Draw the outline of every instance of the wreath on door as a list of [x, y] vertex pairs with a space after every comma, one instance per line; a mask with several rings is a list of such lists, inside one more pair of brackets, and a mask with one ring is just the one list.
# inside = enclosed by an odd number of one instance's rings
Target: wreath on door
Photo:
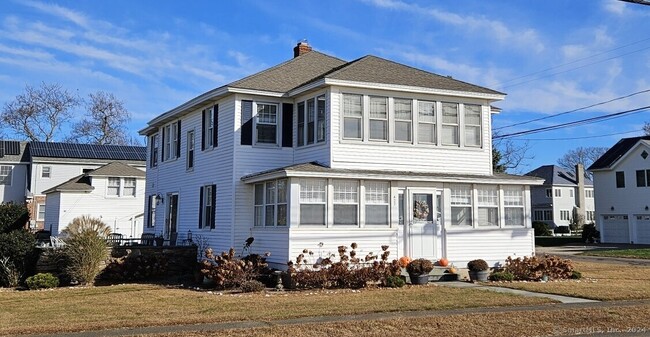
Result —
[[425, 220], [428, 219], [428, 215], [430, 214], [430, 209], [428, 203], [425, 201], [415, 201], [414, 206], [414, 217], [417, 219], [421, 219]]

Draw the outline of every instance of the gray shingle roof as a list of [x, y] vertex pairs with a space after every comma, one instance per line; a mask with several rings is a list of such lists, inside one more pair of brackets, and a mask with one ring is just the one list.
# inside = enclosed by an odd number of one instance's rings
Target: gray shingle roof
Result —
[[48, 193], [65, 191], [78, 192], [91, 192], [94, 188], [91, 184], [90, 177], [86, 174], [82, 174], [71, 179], [65, 182], [51, 188], [42, 192], [47, 195]]
[[620, 140], [592, 164], [587, 170], [593, 170], [610, 168], [614, 163], [624, 155], [641, 140], [650, 140], [650, 136], [642, 136], [638, 137], [624, 138]]
[[323, 78], [350, 81], [400, 85], [436, 89], [489, 94], [504, 95], [503, 93], [497, 91], [436, 74], [395, 62], [374, 56], [369, 55], [362, 58], [352, 61], [337, 69], [320, 77]]
[[329, 71], [346, 63], [346, 62], [337, 58], [316, 51], [312, 51], [275, 66], [231, 83], [226, 86], [231, 87], [284, 93]]
[[402, 171], [380, 170], [342, 169], [330, 168], [314, 161], [310, 163], [302, 163], [255, 173], [242, 177], [241, 180], [246, 181], [259, 177], [276, 173], [284, 173], [288, 175], [299, 173], [318, 173], [327, 176], [328, 174], [339, 175], [344, 175], [361, 176], [369, 178], [373, 176], [381, 177], [386, 176], [390, 176], [400, 180], [407, 180], [412, 179], [438, 181], [468, 180], [480, 182], [486, 182], [510, 180], [525, 184], [538, 184], [542, 181], [533, 177], [506, 174], [482, 175], [453, 174], [449, 173], [431, 172], [420, 172]]
[[[0, 145], [3, 149], [0, 149], [0, 162], [29, 162], [29, 156], [28, 145], [27, 147], [28, 142], [16, 141], [6, 141], [0, 140]], [[15, 146], [19, 153], [16, 154], [15, 151], [7, 151], [11, 144], [12, 150]]]
[[145, 177], [145, 172], [141, 170], [120, 162], [112, 162], [98, 168], [87, 173], [88, 176], [101, 176], [124, 177]]
[[[525, 174], [528, 176], [532, 176], [542, 178], [545, 180], [544, 185], [577, 185], [576, 177], [575, 172], [553, 165], [545, 165], [537, 168]], [[586, 176], [584, 182], [586, 186], [593, 186], [593, 182]]]

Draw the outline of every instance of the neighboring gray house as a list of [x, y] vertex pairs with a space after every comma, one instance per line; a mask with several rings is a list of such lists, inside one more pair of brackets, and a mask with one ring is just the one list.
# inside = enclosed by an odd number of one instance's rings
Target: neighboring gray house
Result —
[[601, 233], [601, 242], [610, 243], [627, 243], [650, 244], [650, 136], [623, 138], [612, 147], [590, 166], [588, 170], [593, 173], [595, 188], [597, 225]]
[[[594, 223], [594, 194], [593, 183], [588, 177], [584, 175], [584, 168], [581, 175], [574, 171], [570, 171], [555, 165], [543, 165], [525, 174], [528, 176], [538, 177], [544, 179], [544, 185], [531, 187], [532, 213], [532, 221], [538, 221], [547, 223], [552, 228], [560, 226], [568, 226], [571, 222], [575, 214], [582, 214], [585, 223]], [[584, 196], [582, 204], [580, 195]], [[582, 185], [579, 178], [582, 175]]]
[[305, 42], [294, 48], [294, 58], [268, 69], [204, 93], [154, 118], [140, 133], [148, 137], [146, 232], [184, 237], [190, 233], [202, 236], [215, 251], [240, 247], [249, 236], [256, 238], [252, 249], [257, 253], [270, 252], [269, 262], [281, 267], [308, 248], [318, 254], [336, 253], [338, 246], [356, 242], [365, 253], [381, 251], [381, 245], [390, 245], [392, 258], [406, 255], [431, 259], [445, 257], [459, 265], [477, 257], [500, 264], [509, 256], [527, 256], [534, 254], [534, 237], [530, 219], [530, 186], [542, 183], [538, 178], [492, 173], [491, 104], [506, 98], [503, 93], [373, 56], [366, 56], [349, 62], [312, 50]]
[[6, 203], [10, 202], [22, 204], [25, 203], [25, 197], [29, 187], [27, 178], [30, 173], [30, 159], [27, 142], [0, 140], [0, 203]]

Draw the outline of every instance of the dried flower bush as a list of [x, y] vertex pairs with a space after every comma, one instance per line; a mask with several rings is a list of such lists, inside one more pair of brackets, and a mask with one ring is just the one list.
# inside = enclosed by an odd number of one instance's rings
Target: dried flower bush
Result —
[[542, 256], [536, 256], [512, 259], [510, 256], [506, 260], [506, 264], [504, 270], [513, 274], [515, 280], [523, 280], [536, 281], [541, 280], [543, 275], [547, 275], [551, 279], [570, 279], [574, 273], [574, 267], [572, 261], [567, 259], [562, 259], [557, 256], [551, 256], [546, 255]]
[[235, 257], [235, 251], [232, 247], [228, 252], [223, 252], [219, 255], [215, 255], [212, 249], [208, 248], [205, 252], [205, 258], [201, 263], [201, 273], [206, 277], [214, 281], [216, 286], [220, 288], [227, 289], [240, 287], [246, 281], [254, 280], [263, 274], [268, 273], [268, 267], [265, 257], [255, 254], [251, 254], [241, 258]]
[[357, 244], [353, 243], [349, 246], [353, 249], [348, 252], [348, 246], [338, 246], [338, 260], [334, 262], [337, 258], [336, 254], [329, 254], [324, 259], [321, 255], [317, 261], [313, 261], [313, 252], [306, 249], [293, 261], [289, 261], [287, 273], [291, 276], [291, 284], [298, 288], [362, 288], [374, 284], [386, 285], [388, 276], [397, 276], [402, 272], [396, 259], [389, 263], [388, 259], [390, 252], [387, 245], [382, 246], [382, 252], [381, 257], [371, 252], [362, 259], [358, 257]]
[[407, 265], [406, 269], [409, 274], [418, 275], [422, 275], [430, 273], [434, 268], [432, 261], [423, 258], [419, 258], [412, 261]]
[[162, 277], [167, 274], [168, 266], [168, 260], [162, 257], [140, 255], [136, 256], [128, 256], [110, 259], [106, 267], [101, 273], [100, 278], [109, 281], [117, 281], [121, 282], [128, 281], [149, 280]]
[[489, 266], [485, 260], [481, 259], [476, 259], [468, 262], [467, 267], [470, 271], [484, 271], [489, 269]]

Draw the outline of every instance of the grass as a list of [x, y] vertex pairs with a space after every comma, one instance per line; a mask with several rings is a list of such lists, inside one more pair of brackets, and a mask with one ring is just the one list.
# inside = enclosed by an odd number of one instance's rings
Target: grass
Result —
[[646, 248], [642, 249], [632, 249], [610, 250], [600, 250], [587, 251], [581, 254], [583, 255], [597, 256], [610, 257], [625, 258], [646, 259], [650, 259], [650, 248]]
[[145, 335], [149, 337], [250, 337], [262, 336], [277, 337], [295, 336], [299, 337], [336, 336], [348, 337], [369, 336], [385, 337], [424, 336], [470, 337], [475, 336], [501, 336], [505, 337], [528, 336], [551, 336], [620, 331], [628, 332], [650, 332], [650, 308], [647, 304], [627, 307], [615, 308], [556, 310], [463, 314], [415, 318], [396, 318], [388, 320], [379, 320], [275, 326], [266, 328], [244, 329], [235, 329], [213, 332], [203, 331]]
[[300, 292], [221, 295], [216, 292], [210, 292], [168, 288], [150, 285], [126, 285], [80, 288], [63, 288], [41, 291], [1, 291], [0, 296], [0, 335], [66, 332], [112, 328], [256, 320], [272, 320], [303, 317], [422, 310], [437, 310], [474, 307], [528, 305], [550, 303], [549, 299], [521, 297], [482, 290], [449, 288], [432, 284], [424, 286], [395, 289], [382, 289]]
[[650, 267], [636, 266], [622, 266], [615, 264], [574, 261], [575, 268], [582, 273], [583, 278], [579, 280], [553, 281], [544, 283], [538, 282], [524, 282], [500, 283], [495, 285], [531, 291], [578, 297], [607, 301], [616, 300], [650, 299]]

